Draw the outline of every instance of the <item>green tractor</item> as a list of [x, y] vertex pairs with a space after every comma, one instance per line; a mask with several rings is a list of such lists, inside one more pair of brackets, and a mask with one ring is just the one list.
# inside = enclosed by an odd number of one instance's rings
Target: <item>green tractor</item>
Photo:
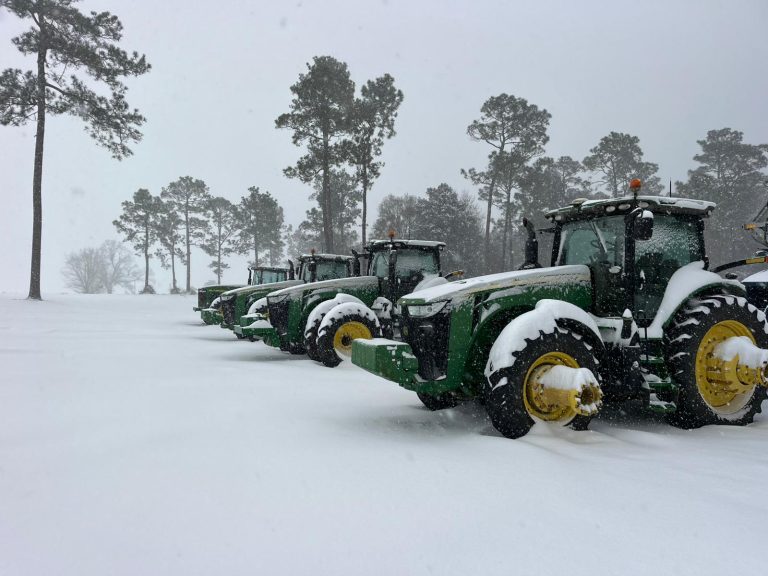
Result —
[[[297, 354], [306, 352], [311, 358], [332, 368], [351, 355], [351, 342], [357, 338], [370, 339], [382, 334], [392, 338], [399, 330], [399, 309], [393, 305], [402, 296], [421, 286], [444, 283], [461, 273], [457, 271], [442, 278], [440, 255], [446, 245], [442, 242], [394, 239], [394, 235], [388, 240], [373, 240], [366, 246], [364, 256], [355, 253], [356, 276], [352, 278], [329, 280], [309, 286], [297, 286], [270, 293], [268, 297], [268, 320], [264, 318], [257, 322], [252, 332], [269, 345]], [[361, 260], [367, 261], [367, 275], [360, 276]]]
[[266, 303], [260, 304], [269, 292], [326, 278], [343, 278], [352, 274], [353, 260], [352, 256], [329, 254], [317, 254], [314, 253], [300, 256], [298, 270], [294, 269], [293, 263], [289, 261], [288, 278], [273, 283], [242, 287], [223, 293], [219, 298], [219, 308], [222, 319], [219, 326], [234, 331], [239, 340], [250, 336], [246, 333], [242, 329], [243, 323], [248, 323], [251, 318], [247, 315], [266, 311]]
[[292, 263], [290, 268], [262, 267], [249, 267], [248, 283], [244, 286], [216, 285], [204, 287], [198, 290], [198, 306], [193, 309], [200, 312], [203, 322], [208, 325], [220, 325], [223, 320], [221, 309], [221, 297], [224, 293], [240, 289], [248, 289], [266, 284], [272, 284], [285, 281], [293, 275]]
[[495, 428], [510, 439], [525, 436], [536, 420], [584, 429], [603, 403], [632, 403], [662, 414], [674, 425], [688, 429], [710, 424], [744, 425], [752, 422], [766, 396], [768, 329], [764, 314], [748, 302], [743, 284], [708, 271], [703, 235], [704, 221], [716, 205], [692, 199], [637, 196], [638, 182], [633, 182], [634, 197], [604, 200], [575, 200], [572, 205], [547, 213], [554, 239], [550, 268], [537, 265], [537, 235], [528, 221], [527, 269], [474, 278], [416, 292], [401, 298], [402, 340], [356, 340], [352, 347], [352, 363], [414, 392], [431, 411], [451, 407], [473, 398], [483, 402]]
[[[221, 320], [221, 315], [218, 311], [219, 305], [217, 298], [222, 294], [227, 291], [243, 287], [243, 285], [211, 285], [198, 289], [198, 305], [193, 307], [193, 311], [201, 313], [201, 318], [207, 325], [220, 324]], [[246, 286], [252, 286], [270, 282], [278, 282], [287, 278], [288, 270], [281, 268], [257, 267], [249, 267], [248, 280]]]

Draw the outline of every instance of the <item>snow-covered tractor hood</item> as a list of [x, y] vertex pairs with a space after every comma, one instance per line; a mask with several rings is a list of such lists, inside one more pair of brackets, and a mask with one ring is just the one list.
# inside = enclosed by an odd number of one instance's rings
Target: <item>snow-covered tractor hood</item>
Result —
[[448, 283], [417, 291], [405, 296], [399, 300], [401, 304], [411, 305], [426, 304], [445, 301], [451, 301], [455, 303], [471, 297], [476, 293], [509, 289], [523, 289], [529, 286], [562, 284], [564, 285], [590, 283], [590, 269], [584, 265], [568, 265], [564, 266], [514, 271], [477, 277]]
[[269, 297], [278, 297], [288, 295], [292, 298], [300, 297], [305, 291], [318, 292], [334, 291], [359, 288], [373, 287], [378, 285], [378, 278], [375, 276], [361, 276], [357, 277], [352, 277], [333, 279], [310, 283], [290, 287], [274, 292], [270, 292]]

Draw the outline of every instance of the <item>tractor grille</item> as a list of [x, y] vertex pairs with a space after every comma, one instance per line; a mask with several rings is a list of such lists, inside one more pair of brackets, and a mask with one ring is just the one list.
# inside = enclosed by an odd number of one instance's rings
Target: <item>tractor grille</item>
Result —
[[221, 303], [221, 311], [223, 318], [224, 323], [229, 326], [233, 326], [236, 322], [235, 323], [235, 318], [236, 298], [232, 298], [228, 300]]
[[450, 327], [450, 310], [443, 310], [437, 314], [426, 318], [411, 318], [405, 306], [402, 318], [404, 340], [410, 345], [419, 362], [418, 375], [425, 380], [436, 380], [447, 373], [448, 347]]
[[207, 308], [208, 304], [206, 296], [206, 290], [201, 289], [199, 290], [198, 291], [198, 307], [202, 309], [203, 308]]
[[282, 302], [274, 303], [268, 300], [269, 316], [269, 321], [280, 337], [288, 333], [288, 328], [290, 299], [286, 298]]

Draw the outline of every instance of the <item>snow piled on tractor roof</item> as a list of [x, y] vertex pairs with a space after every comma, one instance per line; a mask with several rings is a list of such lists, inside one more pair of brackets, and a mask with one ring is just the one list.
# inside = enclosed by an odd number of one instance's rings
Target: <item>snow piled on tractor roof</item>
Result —
[[[639, 207], [672, 212], [708, 214], [716, 207], [715, 203], [707, 201], [688, 198], [652, 196], [638, 196], [636, 200]], [[570, 217], [584, 213], [602, 213], [605, 207], [615, 206], [620, 214], [634, 206], [635, 200], [632, 196], [627, 197], [603, 199], [578, 200], [569, 205], [545, 212], [545, 218], [551, 219], [559, 215]]]
[[409, 302], [417, 301], [432, 302], [450, 299], [483, 291], [520, 285], [543, 283], [550, 284], [557, 284], [579, 282], [590, 283], [590, 272], [588, 267], [584, 265], [568, 265], [555, 267], [506, 272], [455, 281], [414, 292], [404, 297]]

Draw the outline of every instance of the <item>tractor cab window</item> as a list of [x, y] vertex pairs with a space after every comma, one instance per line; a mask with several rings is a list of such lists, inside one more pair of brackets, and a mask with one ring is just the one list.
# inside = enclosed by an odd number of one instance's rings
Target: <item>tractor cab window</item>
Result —
[[432, 250], [410, 249], [400, 249], [398, 252], [396, 266], [396, 275], [399, 277], [410, 277], [417, 274], [424, 276], [430, 276], [437, 275], [439, 272], [437, 255]]
[[624, 248], [624, 231], [625, 227], [623, 216], [612, 216], [598, 219], [577, 221], [564, 224], [562, 228], [559, 254], [557, 261], [559, 265], [574, 264], [582, 264], [590, 266], [600, 264], [612, 266], [623, 266]]
[[286, 271], [281, 271], [263, 270], [258, 272], [259, 278], [259, 284], [266, 284], [284, 281], [286, 278]]
[[[346, 278], [348, 275], [347, 264], [345, 261], [318, 261], [316, 264], [316, 280], [319, 281], [342, 278]], [[307, 264], [303, 271], [303, 278], [306, 282], [310, 282], [311, 273]]]

